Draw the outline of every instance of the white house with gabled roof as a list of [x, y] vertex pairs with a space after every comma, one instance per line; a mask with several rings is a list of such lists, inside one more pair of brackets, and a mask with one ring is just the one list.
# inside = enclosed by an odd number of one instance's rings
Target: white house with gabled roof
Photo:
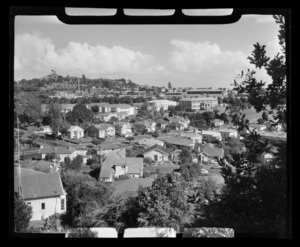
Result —
[[26, 204], [32, 206], [32, 217], [29, 221], [39, 221], [47, 218], [52, 215], [56, 213], [60, 214], [65, 213], [67, 208], [66, 197], [67, 194], [64, 189], [61, 180], [59, 172], [47, 173], [26, 169], [15, 167], [14, 170], [14, 191], [19, 193], [22, 197]]
[[84, 129], [80, 128], [82, 127], [76, 126], [70, 126], [70, 128], [68, 130], [68, 137], [72, 139], [77, 138], [75, 139], [79, 139], [83, 137], [84, 135]]

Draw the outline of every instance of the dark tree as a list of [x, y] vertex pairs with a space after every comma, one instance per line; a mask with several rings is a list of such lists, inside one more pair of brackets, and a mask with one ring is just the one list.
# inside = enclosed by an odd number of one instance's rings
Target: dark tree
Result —
[[27, 229], [29, 225], [29, 222], [32, 216], [32, 210], [31, 206], [27, 205], [24, 200], [20, 197], [18, 193], [15, 193], [14, 196], [14, 228], [15, 232], [26, 232]]
[[262, 114], [262, 118], [264, 121], [268, 121], [269, 119], [268, 118], [268, 114], [264, 111]]
[[156, 131], [152, 133], [152, 136], [156, 139], [158, 136], [159, 138], [159, 133]]
[[97, 113], [99, 112], [99, 106], [97, 105], [95, 105], [91, 107], [92, 112]]
[[58, 158], [58, 155], [54, 152], [50, 153], [47, 153], [45, 157], [45, 160], [48, 161], [52, 162], [54, 160]]
[[83, 157], [81, 155], [77, 155], [72, 161], [68, 167], [67, 165], [67, 169], [76, 170], [74, 171], [79, 171], [81, 170], [81, 166], [83, 162]]

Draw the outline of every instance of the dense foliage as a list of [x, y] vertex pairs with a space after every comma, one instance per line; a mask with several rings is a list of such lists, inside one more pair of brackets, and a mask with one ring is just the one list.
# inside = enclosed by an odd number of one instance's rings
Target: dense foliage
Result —
[[26, 232], [27, 229], [29, 225], [29, 222], [32, 216], [32, 210], [31, 206], [27, 205], [23, 199], [18, 195], [20, 194], [15, 193], [14, 196], [14, 228], [15, 232]]

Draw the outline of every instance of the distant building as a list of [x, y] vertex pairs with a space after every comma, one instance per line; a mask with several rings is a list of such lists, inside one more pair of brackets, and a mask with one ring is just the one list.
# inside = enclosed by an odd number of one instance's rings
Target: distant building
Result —
[[143, 130], [147, 130], [149, 132], [154, 132], [156, 129], [156, 123], [154, 121], [146, 120], [142, 120], [144, 121], [139, 121], [134, 124], [134, 128], [136, 128], [136, 129], [141, 131]]
[[168, 107], [171, 106], [176, 106], [177, 104], [177, 102], [176, 101], [164, 100], [152, 100], [154, 101], [149, 101], [149, 105], [153, 106], [158, 112], [162, 107], [164, 110], [168, 110]]
[[58, 155], [58, 161], [60, 162], [64, 162], [64, 158], [66, 157], [70, 157], [68, 158], [72, 159], [76, 157], [78, 153], [77, 153], [76, 149], [75, 149], [71, 147], [63, 147], [57, 146], [59, 147], [47, 148], [43, 148], [39, 150], [39, 152], [42, 156], [42, 159], [45, 159], [45, 156], [48, 154], [54, 153]]
[[218, 127], [224, 125], [224, 121], [219, 119], [214, 119], [213, 121], [213, 125], [216, 127]]
[[203, 97], [201, 98], [184, 98], [179, 101], [179, 105], [183, 106], [185, 109], [198, 110], [211, 110], [216, 107], [218, 106], [218, 102], [217, 98], [209, 97]]
[[164, 137], [160, 137], [156, 138], [158, 139], [164, 142], [164, 143], [173, 145], [178, 147], [179, 149], [184, 148], [190, 148], [194, 149], [195, 144], [194, 143], [191, 139], [183, 138], [185, 137], [175, 136], [177, 137], [171, 136], [168, 136]]
[[179, 97], [183, 97], [183, 93], [181, 92], [165, 92], [165, 96], [166, 98]]
[[200, 89], [190, 90], [186, 92], [185, 96], [188, 97], [206, 96], [221, 97], [227, 96], [227, 89], [225, 88], [221, 89]]
[[221, 134], [222, 138], [222, 140], [225, 140], [229, 138], [238, 138], [238, 131], [234, 129], [220, 128], [222, 129], [216, 129], [213, 131], [219, 132]]
[[205, 130], [201, 130], [201, 135], [203, 136], [203, 140], [207, 139], [204, 137], [211, 136], [209, 137], [214, 138], [220, 141], [222, 140], [222, 136], [220, 132], [216, 131]]

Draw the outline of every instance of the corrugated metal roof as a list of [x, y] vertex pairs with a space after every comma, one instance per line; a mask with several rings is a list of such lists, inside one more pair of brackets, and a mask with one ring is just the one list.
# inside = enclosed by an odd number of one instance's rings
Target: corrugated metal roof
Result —
[[143, 153], [144, 154], [149, 152], [153, 150], [156, 150], [162, 152], [166, 154], [170, 154], [168, 153], [170, 152], [161, 146], [157, 144], [154, 145], [150, 147], [145, 149]]
[[[58, 172], [50, 173], [46, 173], [38, 172], [21, 168], [21, 180], [23, 199], [30, 199], [46, 197], [52, 197], [59, 196], [65, 194], [60, 177], [60, 175]], [[18, 174], [18, 169], [19, 168], [15, 167], [14, 183], [15, 187], [15, 191], [17, 191], [19, 183]]]
[[123, 164], [128, 166], [128, 173], [138, 173], [142, 172], [143, 168], [143, 158], [127, 158], [121, 157], [118, 153], [114, 152], [113, 152], [111, 153], [110, 153], [103, 163], [101, 169], [100, 174], [100, 178], [106, 178], [110, 177], [114, 170], [113, 171], [113, 166], [116, 164]]

